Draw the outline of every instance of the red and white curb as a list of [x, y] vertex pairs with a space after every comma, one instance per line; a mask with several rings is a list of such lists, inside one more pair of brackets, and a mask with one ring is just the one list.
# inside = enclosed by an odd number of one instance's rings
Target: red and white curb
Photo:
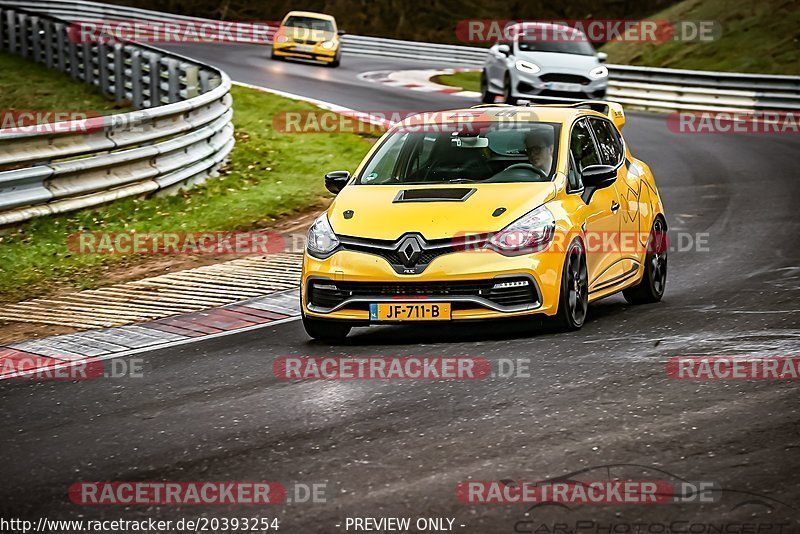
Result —
[[300, 317], [299, 289], [295, 288], [217, 308], [186, 314], [166, 317], [150, 322], [113, 328], [108, 328], [55, 336], [22, 342], [0, 347], [0, 380], [36, 375], [45, 375], [50, 371], [97, 361], [125, 356], [155, 349], [169, 347], [287, 322]]
[[458, 68], [452, 69], [432, 69], [392, 71], [386, 70], [365, 72], [358, 75], [360, 79], [367, 81], [410, 90], [432, 93], [443, 93], [472, 99], [480, 97], [480, 92], [466, 91], [460, 88], [439, 84], [430, 80], [435, 76], [453, 74], [457, 72], [474, 72], [478, 69]]

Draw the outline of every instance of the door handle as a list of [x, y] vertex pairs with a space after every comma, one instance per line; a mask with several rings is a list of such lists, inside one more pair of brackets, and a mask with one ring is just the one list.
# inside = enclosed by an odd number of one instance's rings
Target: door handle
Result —
[[612, 213], [616, 213], [619, 209], [620, 208], [620, 204], [615, 201], [612, 201], [611, 208]]

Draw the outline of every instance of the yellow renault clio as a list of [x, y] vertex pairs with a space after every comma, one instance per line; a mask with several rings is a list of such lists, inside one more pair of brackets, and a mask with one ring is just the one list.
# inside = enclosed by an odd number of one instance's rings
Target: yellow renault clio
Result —
[[338, 29], [334, 17], [319, 13], [300, 11], [291, 11], [284, 18], [273, 37], [273, 43], [271, 55], [272, 59], [292, 58], [307, 59], [325, 62], [329, 67], [338, 67], [341, 61], [340, 36], [345, 33]]
[[581, 328], [590, 302], [621, 291], [630, 303], [658, 302], [664, 293], [667, 269], [666, 218], [650, 167], [632, 155], [619, 131], [626, 121], [621, 105], [601, 100], [577, 104], [522, 107], [490, 105], [461, 110], [415, 115], [392, 127], [368, 154], [353, 175], [343, 170], [325, 175], [326, 188], [337, 195], [327, 211], [318, 217], [310, 228], [304, 257], [301, 293], [303, 325], [310, 337], [331, 340], [344, 339], [353, 326], [424, 321], [465, 321], [540, 314], [568, 330]]

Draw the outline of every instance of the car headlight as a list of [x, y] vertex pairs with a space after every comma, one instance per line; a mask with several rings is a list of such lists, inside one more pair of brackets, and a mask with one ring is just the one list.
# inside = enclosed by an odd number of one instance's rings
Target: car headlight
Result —
[[326, 213], [322, 213], [315, 221], [310, 228], [307, 237], [307, 250], [311, 255], [320, 256], [324, 256], [332, 252], [340, 243], [331, 226]]
[[603, 78], [608, 76], [608, 71], [607, 67], [601, 65], [593, 69], [589, 73], [590, 77], [596, 79]]
[[531, 62], [523, 60], [517, 60], [515, 64], [516, 68], [521, 71], [529, 73], [537, 73], [541, 70], [539, 66]]
[[289, 37], [287, 35], [281, 34], [277, 36], [276, 35], [275, 41], [278, 43], [286, 43], [289, 41]]
[[490, 247], [505, 255], [517, 255], [542, 250], [548, 246], [553, 239], [556, 225], [554, 216], [545, 206], [541, 206], [513, 222], [501, 231], [494, 234], [488, 241]]
[[329, 50], [334, 48], [336, 46], [335, 45], [334, 41], [325, 41], [321, 44], [322, 48]]

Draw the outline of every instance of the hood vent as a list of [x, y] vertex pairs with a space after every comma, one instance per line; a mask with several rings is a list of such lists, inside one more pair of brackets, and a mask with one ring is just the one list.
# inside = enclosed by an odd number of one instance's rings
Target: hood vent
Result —
[[393, 200], [394, 203], [403, 202], [463, 202], [477, 190], [474, 188], [423, 188], [415, 189], [401, 190]]

